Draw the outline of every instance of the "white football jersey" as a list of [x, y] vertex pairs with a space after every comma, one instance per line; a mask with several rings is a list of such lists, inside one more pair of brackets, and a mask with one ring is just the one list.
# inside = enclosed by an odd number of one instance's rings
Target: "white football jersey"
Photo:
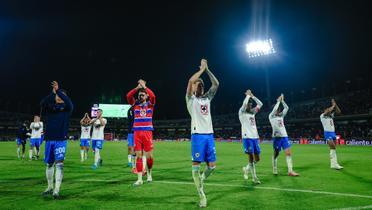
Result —
[[43, 126], [44, 128], [43, 122], [32, 122], [30, 126], [31, 130], [32, 130], [31, 133], [31, 138], [33, 139], [37, 139], [41, 138], [41, 134], [43, 133]]
[[188, 111], [191, 117], [191, 133], [194, 134], [212, 134], [213, 132], [213, 128], [211, 116], [211, 110], [210, 103], [213, 98], [213, 94], [209, 93], [209, 90], [205, 97], [196, 97], [194, 94], [191, 96], [186, 95], [186, 102]]
[[92, 127], [93, 126], [92, 136], [92, 140], [104, 140], [104, 130], [105, 126], [107, 122], [108, 121], [104, 118], [101, 119], [103, 120], [105, 124], [103, 127], [101, 124], [99, 120], [97, 120], [93, 123]]
[[280, 101], [278, 101], [274, 107], [272, 111], [269, 116], [270, 123], [272, 127], [272, 137], [288, 137], [286, 129], [284, 123], [284, 118], [287, 113], [289, 108], [288, 108], [287, 104], [283, 101], [282, 103], [284, 107], [284, 108], [280, 115], [279, 116], [275, 114], [279, 107], [280, 103]]
[[81, 135], [80, 139], [90, 139], [91, 125], [85, 126], [82, 125], [81, 128]]
[[31, 138], [41, 138], [41, 137], [43, 130], [43, 122], [39, 121], [41, 122], [32, 122], [30, 126], [30, 127], [32, 130], [31, 134]]
[[259, 138], [258, 132], [257, 130], [255, 118], [255, 114], [259, 111], [262, 106], [262, 102], [255, 97], [252, 98], [254, 99], [257, 104], [257, 106], [255, 107], [249, 112], [246, 111], [248, 102], [250, 98], [250, 96], [246, 96], [242, 106], [239, 110], [239, 118], [241, 125], [241, 129], [242, 139], [251, 138], [249, 139], [254, 139]]
[[334, 113], [331, 113], [333, 114], [329, 114], [331, 115], [329, 116], [322, 114], [320, 115], [320, 119], [323, 126], [324, 131], [331, 132], [335, 132], [335, 127], [333, 119], [334, 115]]

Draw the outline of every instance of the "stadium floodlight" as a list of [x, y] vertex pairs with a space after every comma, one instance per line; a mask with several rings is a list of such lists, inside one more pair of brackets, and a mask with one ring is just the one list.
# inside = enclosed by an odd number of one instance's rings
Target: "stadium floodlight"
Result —
[[246, 50], [248, 54], [249, 58], [260, 57], [258, 56], [268, 55], [276, 53], [276, 52], [273, 46], [271, 38], [266, 40], [260, 40], [252, 41], [247, 44], [246, 45]]

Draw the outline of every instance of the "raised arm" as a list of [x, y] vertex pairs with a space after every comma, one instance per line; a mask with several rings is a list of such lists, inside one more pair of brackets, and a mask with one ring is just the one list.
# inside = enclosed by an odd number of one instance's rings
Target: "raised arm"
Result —
[[332, 103], [333, 103], [335, 107], [335, 111], [338, 115], [339, 113], [340, 115], [341, 111], [339, 107], [333, 98]]
[[138, 85], [137, 87], [129, 91], [126, 96], [127, 100], [130, 105], [134, 105], [136, 100], [135, 100], [134, 96], [137, 92], [138, 88]]
[[98, 119], [100, 121], [100, 125], [103, 126], [105, 126], [107, 124], [107, 120], [101, 117]]
[[246, 94], [246, 96], [240, 109], [239, 110], [240, 112], [244, 112], [246, 109], [248, 102], [251, 97], [251, 96]]
[[147, 87], [146, 90], [147, 93], [149, 97], [149, 101], [150, 101], [152, 105], [155, 105], [156, 101], [156, 97], [154, 93], [151, 89]]
[[287, 105], [284, 100], [283, 98], [282, 103], [284, 108], [282, 112], [282, 117], [286, 116], [287, 113], [289, 109], [288, 105]]
[[263, 105], [263, 104], [257, 97], [253, 96], [252, 98], [256, 103], [257, 104], [255, 108], [254, 109], [254, 110], [256, 113], [259, 112], [259, 111]]
[[64, 101], [65, 105], [65, 110], [72, 112], [74, 107], [73, 108], [73, 104], [70, 98], [61, 91], [58, 89], [56, 92], [57, 95]]
[[198, 71], [192, 75], [188, 82], [186, 94], [188, 96], [192, 96], [193, 92], [192, 94], [192, 88], [193, 84], [197, 81], [204, 72], [206, 69], [206, 61], [207, 60], [203, 59], [201, 60], [201, 64], [199, 68], [199, 71]]
[[278, 109], [282, 99], [282, 95], [278, 97], [277, 102], [273, 108], [272, 112], [269, 114], [269, 116], [270, 118], [274, 116]]
[[325, 115], [327, 115], [331, 113], [335, 110], [336, 106], [336, 104], [333, 98], [332, 101], [331, 99], [332, 105], [330, 107], [326, 108], [324, 112], [322, 113]]
[[210, 89], [208, 90], [208, 94], [210, 97], [210, 99], [212, 99], [216, 93], [219, 86], [219, 82], [218, 80], [213, 73], [209, 70], [208, 65], [206, 67], [206, 72], [208, 75], [210, 79], [212, 85]]

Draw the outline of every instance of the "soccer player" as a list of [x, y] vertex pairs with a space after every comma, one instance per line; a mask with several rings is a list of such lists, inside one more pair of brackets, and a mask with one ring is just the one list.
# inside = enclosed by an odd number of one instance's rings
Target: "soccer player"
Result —
[[330, 168], [338, 170], [343, 169], [343, 167], [342, 166], [338, 164], [336, 152], [336, 146], [335, 142], [336, 138], [335, 127], [333, 119], [335, 113], [337, 114], [341, 113], [341, 111], [334, 99], [331, 100], [332, 106], [324, 110], [324, 112], [320, 115], [320, 119], [324, 129], [324, 137], [326, 141], [327, 141], [330, 149]]
[[[214, 140], [212, 120], [211, 117], [211, 102], [217, 91], [219, 84], [217, 79], [209, 69], [207, 64], [207, 60], [202, 59], [201, 64], [198, 71], [189, 79], [186, 94], [186, 103], [188, 111], [191, 117], [191, 139], [192, 161], [192, 176], [200, 198], [199, 207], [207, 207], [207, 199], [203, 187], [204, 180], [208, 178], [215, 169], [216, 165], [216, 152]], [[206, 72], [213, 86], [205, 93], [204, 90], [204, 83], [200, 76]], [[202, 174], [200, 172], [200, 166], [202, 162], [205, 162], [207, 166]]]
[[[256, 125], [255, 116], [259, 111], [263, 104], [261, 101], [252, 94], [251, 90], [247, 90], [245, 94], [246, 96], [240, 109], [239, 110], [239, 118], [241, 125], [241, 129], [244, 152], [248, 155], [249, 160], [249, 164], [245, 167], [243, 167], [244, 177], [247, 181], [249, 171], [251, 171], [252, 177], [252, 181], [256, 184], [260, 184], [259, 178], [257, 178], [255, 165], [260, 159], [260, 154], [259, 137]], [[255, 101], [256, 105], [254, 108], [251, 100]]]
[[[146, 81], [139, 79], [137, 87], [131, 90], [127, 94], [127, 102], [133, 106], [134, 118], [133, 126], [134, 136], [134, 148], [136, 155], [136, 167], [138, 179], [134, 184], [134, 186], [138, 186], [143, 184], [142, 176], [144, 175], [144, 171], [143, 152], [146, 157], [147, 173], [147, 182], [152, 182], [152, 168], [154, 159], [153, 156], [153, 141], [152, 143], [153, 135], [152, 136], [153, 127], [152, 120], [156, 99], [155, 95], [151, 89], [146, 86]], [[138, 95], [137, 101], [134, 96], [135, 96], [136, 92]]]
[[[273, 132], [272, 134], [273, 140], [274, 153], [272, 161], [273, 167], [273, 174], [276, 175], [278, 174], [277, 165], [277, 161], [279, 153], [283, 148], [286, 156], [286, 160], [288, 168], [288, 176], [298, 176], [300, 175], [293, 170], [293, 166], [291, 152], [290, 148], [291, 146], [289, 142], [288, 137], [284, 123], [284, 119], [289, 109], [288, 105], [285, 103], [283, 93], [278, 98], [276, 103], [272, 111], [269, 115], [270, 124], [271, 124]], [[284, 108], [282, 111], [279, 108], [280, 104], [282, 104]]]
[[89, 113], [85, 113], [84, 117], [82, 118], [80, 122], [81, 126], [80, 146], [81, 163], [85, 161], [83, 160], [87, 160], [90, 144], [91, 125], [90, 122], [91, 120], [88, 114]]
[[32, 131], [30, 141], [30, 146], [29, 155], [30, 161], [32, 160], [33, 156], [33, 151], [35, 150], [36, 159], [38, 160], [39, 159], [40, 151], [41, 136], [43, 131], [43, 122], [40, 121], [40, 117], [36, 115], [34, 117], [34, 122], [31, 123], [30, 128]]
[[134, 115], [133, 111], [133, 107], [132, 107], [128, 110], [127, 114], [128, 118], [128, 134], [127, 138], [128, 144], [128, 166], [132, 168], [132, 171], [134, 171], [135, 167], [135, 157], [134, 146], [133, 129]]
[[102, 109], [98, 109], [96, 118], [95, 118], [90, 121], [90, 125], [91, 123], [93, 127], [92, 138], [92, 148], [94, 151], [95, 156], [94, 161], [94, 165], [93, 163], [92, 169], [96, 169], [97, 167], [102, 165], [103, 160], [100, 155], [100, 150], [104, 149], [103, 148], [104, 136], [104, 129], [107, 123], [107, 119], [103, 118], [102, 116], [103, 112]]
[[[27, 124], [25, 121], [19, 128], [17, 134], [16, 142], [17, 144], [17, 155], [19, 160], [22, 157], [22, 159], [26, 158], [25, 157], [25, 149], [26, 141], [28, 137], [29, 133], [29, 128], [28, 130]], [[22, 147], [22, 156], [21, 155], [21, 145]]]
[[[46, 177], [48, 182], [48, 186], [46, 190], [41, 194], [45, 196], [53, 193], [53, 199], [58, 199], [61, 185], [63, 177], [63, 167], [66, 151], [68, 134], [70, 117], [73, 110], [73, 105], [71, 99], [67, 95], [66, 91], [59, 88], [59, 84], [54, 80], [52, 83], [52, 93], [50, 94], [41, 101], [41, 106], [46, 118], [46, 125], [44, 137], [45, 142], [45, 154], [44, 161], [47, 165], [46, 170]], [[54, 171], [55, 171], [55, 185], [53, 191], [53, 185]], [[56, 168], [55, 166], [56, 170], [53, 169], [55, 164]]]

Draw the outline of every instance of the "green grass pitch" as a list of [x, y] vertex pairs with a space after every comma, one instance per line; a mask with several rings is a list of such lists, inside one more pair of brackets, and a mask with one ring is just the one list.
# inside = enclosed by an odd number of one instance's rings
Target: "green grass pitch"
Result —
[[[54, 200], [50, 197], [43, 198], [40, 194], [46, 187], [45, 166], [42, 161], [17, 160], [16, 155], [16, 147], [15, 142], [2, 142], [0, 146], [0, 209], [155, 209], [198, 209], [198, 196], [192, 181], [191, 172], [190, 142], [161, 142], [155, 143], [155, 159], [153, 173], [154, 182], [135, 188], [130, 185], [136, 180], [136, 175], [132, 174], [127, 166], [127, 148], [125, 142], [105, 142], [101, 155], [104, 161], [102, 167], [94, 171], [90, 167], [94, 160], [91, 152], [87, 162], [80, 163], [79, 142], [68, 142], [67, 154], [64, 169], [64, 177], [61, 189], [62, 200]], [[208, 209], [334, 209], [354, 207], [372, 207], [372, 147], [340, 146], [337, 151], [339, 161], [345, 168], [341, 171], [329, 169], [329, 148], [325, 145], [293, 145], [292, 149], [293, 153], [294, 169], [299, 173], [301, 177], [287, 177], [286, 166], [284, 154], [279, 156], [279, 176], [273, 176], [271, 166], [272, 145], [268, 144], [261, 144], [262, 153], [261, 160], [257, 166], [257, 172], [262, 184], [254, 186], [250, 181], [244, 181], [242, 174], [242, 168], [247, 162], [247, 157], [242, 152], [240, 143], [217, 143], [217, 169], [206, 181], [205, 191], [208, 199]]]

